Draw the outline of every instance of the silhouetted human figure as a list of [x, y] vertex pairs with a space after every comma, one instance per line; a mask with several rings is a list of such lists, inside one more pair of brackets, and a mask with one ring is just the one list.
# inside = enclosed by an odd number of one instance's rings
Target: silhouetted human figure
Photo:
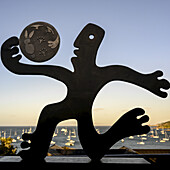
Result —
[[104, 30], [98, 26], [93, 24], [88, 24], [83, 29], [73, 44], [77, 49], [73, 52], [78, 56], [71, 59], [74, 68], [73, 72], [65, 68], [59, 66], [41, 65], [31, 65], [20, 63], [21, 55], [17, 55], [16, 57], [11, 57], [15, 54], [18, 54], [18, 37], [13, 37], [7, 40], [2, 46], [1, 53], [2, 61], [6, 68], [15, 74], [24, 75], [42, 75], [50, 77], [63, 82], [67, 87], [68, 91], [66, 97], [63, 101], [45, 106], [40, 115], [36, 129], [33, 134], [23, 134], [23, 140], [31, 140], [31, 145], [24, 141], [21, 147], [30, 147], [30, 149], [21, 152], [20, 155], [25, 160], [43, 160], [47, 153], [56, 125], [63, 120], [72, 119], [76, 119], [78, 122], [78, 130], [79, 138], [83, 148], [88, 156], [93, 160], [100, 160], [111, 146], [121, 139], [128, 136], [142, 134], [149, 132], [149, 126], [142, 126], [142, 123], [149, 121], [149, 117], [145, 115], [138, 119], [137, 116], [144, 114], [144, 110], [140, 108], [136, 108], [126, 113], [104, 134], [98, 134], [94, 127], [92, 119], [92, 107], [94, 99], [100, 90], [108, 83], [112, 81], [123, 81], [131, 83], [146, 89], [158, 96], [165, 98], [168, 95], [159, 88], [168, 89], [170, 85], [168, 81], [164, 79], [157, 79], [163, 75], [163, 74], [160, 70], [150, 74], [145, 74], [139, 73], [127, 67], [119, 65], [115, 65], [103, 67], [96, 66], [96, 57], [98, 49], [104, 36]]

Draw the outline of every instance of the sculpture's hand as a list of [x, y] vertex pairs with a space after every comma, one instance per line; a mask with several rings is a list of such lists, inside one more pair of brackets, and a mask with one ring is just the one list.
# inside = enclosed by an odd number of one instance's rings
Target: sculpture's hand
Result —
[[155, 94], [159, 96], [164, 98], [167, 97], [167, 93], [162, 91], [161, 90], [161, 89], [165, 89], [166, 90], [170, 88], [170, 84], [167, 80], [158, 78], [162, 76], [163, 76], [163, 72], [161, 71], [156, 71], [156, 72], [149, 74], [146, 76], [147, 80], [146, 79], [147, 89], [149, 90]]
[[117, 65], [113, 65], [115, 66], [109, 66], [101, 68], [100, 67], [101, 71], [100, 75], [102, 76], [103, 82], [108, 83], [108, 82], [118, 80], [127, 82], [131, 83], [148, 90], [156, 95], [157, 95], [164, 98], [167, 97], [167, 93], [162, 91], [161, 90], [161, 89], [165, 89], [166, 90], [170, 88], [170, 84], [167, 80], [163, 79], [160, 79], [160, 78], [163, 74], [163, 72], [161, 71], [157, 71], [150, 74], [143, 74], [136, 71], [130, 68], [123, 66]]
[[[12, 37], [10, 38], [4, 42], [1, 48], [1, 58], [4, 65], [7, 69], [16, 74], [23, 75], [42, 75], [50, 77], [56, 79], [65, 83], [67, 85], [72, 75], [72, 72], [69, 70], [65, 68], [59, 66], [45, 65], [30, 65], [22, 63], [19, 62], [19, 61], [22, 57], [19, 53], [18, 55], [19, 49], [17, 46], [19, 45], [19, 41], [17, 37]], [[12, 55], [16, 55], [15, 57]]]
[[[22, 56], [21, 55], [17, 55], [15, 54], [18, 54], [19, 50], [17, 46], [19, 45], [19, 41], [17, 37], [12, 37], [10, 38], [4, 42], [1, 48], [1, 59], [5, 67], [12, 72], [17, 73], [17, 69], [20, 67], [21, 63], [19, 63], [19, 59], [20, 60]], [[17, 56], [13, 57], [13, 55], [16, 55]]]

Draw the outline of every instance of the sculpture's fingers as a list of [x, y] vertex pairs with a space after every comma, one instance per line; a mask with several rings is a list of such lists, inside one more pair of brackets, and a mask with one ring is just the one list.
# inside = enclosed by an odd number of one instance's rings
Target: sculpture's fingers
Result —
[[132, 117], [136, 117], [144, 114], [146, 112], [141, 108], [136, 108], [134, 109], [133, 109], [126, 113], [127, 116]]
[[24, 142], [21, 143], [21, 148], [24, 148], [22, 149], [30, 147], [32, 145], [29, 143], [24, 141]]
[[31, 140], [33, 135], [33, 134], [24, 133], [22, 136], [22, 139], [25, 140]]
[[147, 125], [143, 126], [142, 125], [139, 129], [139, 131], [138, 135], [146, 134], [150, 131], [150, 127]]
[[143, 116], [139, 119], [138, 120], [139, 124], [141, 124], [149, 121], [149, 116], [145, 115]]
[[159, 70], [157, 72], [156, 70], [153, 74], [157, 77], [159, 77], [163, 76], [163, 72]]
[[161, 81], [160, 79], [161, 87], [162, 88], [166, 90], [168, 90], [170, 88], [170, 84], [167, 80], [163, 79]]
[[2, 50], [12, 48], [10, 47], [15, 46], [19, 45], [19, 41], [17, 37], [12, 37], [8, 39], [3, 43], [2, 48]]
[[10, 54], [13, 55], [18, 54], [19, 50], [19, 48], [18, 47], [14, 47], [10, 50]]
[[160, 97], [165, 98], [169, 95], [167, 93], [160, 90], [159, 92], [155, 93], [156, 94]]

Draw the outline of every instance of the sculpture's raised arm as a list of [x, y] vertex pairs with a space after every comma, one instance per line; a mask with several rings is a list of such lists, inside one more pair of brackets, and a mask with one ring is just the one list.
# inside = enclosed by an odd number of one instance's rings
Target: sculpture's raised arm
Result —
[[[23, 75], [42, 75], [50, 77], [58, 80], [61, 81], [66, 84], [69, 78], [72, 74], [72, 72], [62, 67], [57, 66], [45, 65], [31, 65], [20, 63], [19, 61], [22, 57], [20, 54], [18, 55], [19, 50], [17, 46], [19, 45], [19, 41], [17, 37], [12, 37], [10, 38], [4, 42], [1, 48], [1, 59], [5, 67], [10, 71], [16, 74]], [[13, 55], [16, 55], [14, 58]]]
[[113, 80], [115, 80], [128, 82], [139, 86], [143, 88], [148, 90], [156, 95], [163, 98], [167, 97], [167, 93], [160, 90], [161, 88], [166, 90], [170, 88], [170, 84], [167, 80], [163, 79], [157, 79], [163, 75], [163, 72], [161, 71], [156, 71], [150, 74], [143, 74], [129, 68], [125, 66], [115, 65], [112, 66], [109, 66], [101, 68], [102, 71], [101, 74], [105, 82], [115, 81]]

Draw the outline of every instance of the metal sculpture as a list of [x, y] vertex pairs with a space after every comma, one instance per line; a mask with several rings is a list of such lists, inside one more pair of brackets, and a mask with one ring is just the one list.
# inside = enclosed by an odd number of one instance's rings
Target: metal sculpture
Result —
[[[65, 68], [59, 66], [45, 65], [30, 65], [19, 62], [22, 56], [18, 55], [15, 57], [11, 57], [19, 52], [18, 47], [19, 41], [17, 37], [13, 37], [9, 39], [2, 45], [1, 54], [1, 58], [4, 65], [8, 70], [16, 74], [23, 75], [42, 75], [50, 77], [62, 82], [68, 87], [67, 95], [64, 100], [58, 103], [50, 104], [44, 107], [40, 115], [36, 129], [33, 134], [24, 134], [23, 137], [24, 141], [21, 146], [30, 149], [21, 151], [20, 156], [25, 160], [43, 160], [46, 156], [56, 125], [63, 120], [72, 119], [76, 119], [78, 123], [78, 133], [81, 144], [85, 152], [91, 159], [96, 161], [101, 159], [111, 146], [121, 139], [128, 136], [140, 134], [148, 133], [150, 129], [148, 125], [142, 126], [142, 123], [147, 122], [150, 118], [144, 114], [144, 110], [140, 108], [136, 108], [124, 114], [108, 131], [103, 134], [98, 134], [94, 127], [92, 117], [92, 108], [94, 99], [100, 90], [108, 83], [112, 81], [123, 81], [134, 84], [143, 88], [162, 98], [166, 98], [167, 93], [160, 90], [160, 88], [168, 90], [170, 87], [168, 80], [157, 78], [163, 75], [162, 71], [157, 71], [150, 74], [143, 74], [135, 71], [125, 66], [118, 65], [114, 65], [103, 67], [96, 66], [96, 57], [98, 49], [103, 39], [105, 32], [103, 29], [96, 25], [90, 23], [85, 26], [78, 36], [74, 43], [75, 48], [74, 52], [77, 57], [73, 57], [71, 60], [75, 70], [73, 72]], [[140, 115], [144, 115], [139, 119], [136, 117]], [[30, 139], [31, 143], [26, 142]]]

